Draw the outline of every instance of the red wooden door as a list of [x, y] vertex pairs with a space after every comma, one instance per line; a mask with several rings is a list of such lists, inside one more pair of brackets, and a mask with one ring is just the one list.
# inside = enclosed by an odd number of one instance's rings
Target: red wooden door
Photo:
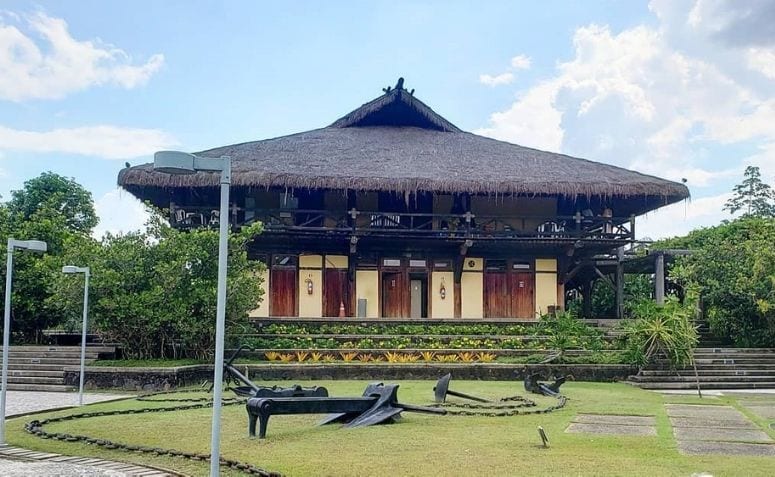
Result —
[[508, 277], [507, 272], [484, 272], [484, 318], [502, 318], [510, 316], [510, 298], [508, 294]]
[[534, 318], [534, 274], [529, 272], [514, 272], [511, 276], [511, 289], [510, 293], [511, 299], [511, 316], [515, 318]]
[[277, 268], [271, 270], [270, 277], [270, 316], [296, 316], [297, 279], [297, 273], [295, 269]]
[[404, 302], [405, 288], [402, 272], [382, 272], [382, 317], [391, 318], [397, 318], [404, 317]]
[[324, 277], [325, 295], [324, 293], [325, 300], [323, 314], [327, 317], [339, 317], [340, 306], [343, 302], [345, 309], [345, 316], [353, 316], [351, 308], [350, 295], [350, 285], [347, 276], [347, 270], [330, 269], [326, 269]]

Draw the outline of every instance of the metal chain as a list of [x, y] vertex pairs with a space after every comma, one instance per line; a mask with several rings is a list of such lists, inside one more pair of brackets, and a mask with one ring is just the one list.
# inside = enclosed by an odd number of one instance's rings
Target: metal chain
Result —
[[[41, 421], [35, 419], [25, 424], [24, 429], [29, 433], [44, 439], [52, 439], [69, 442], [83, 442], [110, 449], [115, 449], [159, 455], [165, 455], [181, 457], [194, 461], [209, 461], [211, 457], [209, 454], [201, 454], [181, 451], [173, 449], [158, 448], [132, 445], [81, 435], [76, 435], [65, 433], [52, 433], [44, 430], [43, 425], [77, 419], [83, 419], [107, 416], [199, 409], [213, 407], [212, 398], [147, 399], [152, 396], [188, 392], [202, 392], [194, 389], [194, 391], [172, 391], [153, 393], [140, 396], [135, 400], [150, 402], [198, 402], [193, 404], [163, 407], [89, 412], [45, 419]], [[263, 469], [246, 463], [221, 457], [220, 461], [221, 465], [252, 475], [263, 477], [282, 477], [280, 473]], [[242, 404], [246, 400], [226, 398], [222, 402], [223, 406]]]
[[523, 404], [513, 405], [491, 404], [481, 404], [459, 403], [452, 402], [430, 405], [433, 407], [440, 407], [446, 410], [448, 415], [457, 416], [505, 417], [520, 415], [526, 415], [548, 413], [563, 408], [566, 404], [567, 400], [566, 396], [558, 395], [556, 404], [545, 408], [528, 410], [522, 409], [528, 407], [536, 407], [536, 402], [519, 396], [514, 396], [507, 398], [502, 398], [500, 402], [507, 401], [523, 401]]

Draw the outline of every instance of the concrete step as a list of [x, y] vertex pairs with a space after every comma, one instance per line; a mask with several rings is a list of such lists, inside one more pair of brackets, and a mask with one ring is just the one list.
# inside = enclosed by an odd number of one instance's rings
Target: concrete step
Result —
[[[745, 376], [749, 375], [768, 376], [775, 376], [775, 367], [771, 368], [763, 368], [759, 367], [755, 368], [741, 370], [732, 368], [728, 369], [706, 369], [702, 368], [697, 370], [698, 376]], [[676, 371], [674, 370], [644, 370], [639, 374], [643, 376], [669, 376], [679, 374], [684, 376], [689, 375], [694, 376], [694, 370], [690, 368]]]
[[73, 386], [69, 386], [62, 384], [26, 384], [10, 383], [8, 385], [8, 390], [13, 391], [28, 391], [51, 392], [71, 392], [77, 389]]
[[742, 348], [720, 347], [703, 347], [695, 349], [695, 353], [715, 353], [738, 354], [752, 353], [756, 354], [767, 353], [771, 354], [775, 354], [775, 348]]
[[[704, 390], [719, 389], [775, 389], [775, 381], [770, 381], [766, 382], [760, 382], [754, 383], [742, 382], [700, 383], [700, 388]], [[651, 383], [648, 382], [644, 383], [631, 383], [643, 389], [648, 389], [657, 390], [661, 389], [686, 390], [692, 390], [696, 389], [696, 383], [690, 382], [659, 382]]]
[[749, 364], [775, 365], [775, 357], [770, 358], [768, 357], [735, 357], [731, 358], [696, 358], [695, 362], [698, 367], [701, 367], [705, 365], [726, 365]]
[[47, 377], [25, 376], [8, 376], [8, 383], [19, 384], [64, 384], [64, 377]]
[[[699, 376], [700, 383], [721, 382], [750, 382], [748, 383], [775, 381], [775, 376], [766, 376], [749, 375], [747, 376]], [[639, 376], [635, 375], [631, 379], [638, 382], [694, 382], [697, 380], [694, 376], [684, 375], [679, 376], [675, 375], [671, 376]]]
[[64, 372], [62, 369], [56, 370], [21, 370], [9, 369], [9, 376], [16, 376], [39, 377], [43, 377], [64, 378]]
[[[9, 370], [28, 371], [59, 371], [63, 370], [67, 366], [58, 364], [19, 364], [9, 363]], [[88, 366], [92, 361], [87, 360], [85, 364]], [[80, 366], [79, 362], [76, 366]]]
[[[28, 351], [10, 351], [7, 358], [66, 358], [81, 359], [81, 351], [42, 351], [38, 352]], [[85, 355], [87, 358], [96, 359], [100, 357], [100, 354], [92, 351], [87, 351]]]
[[[47, 353], [51, 352], [60, 353], [74, 353], [80, 355], [81, 346], [11, 346], [9, 349], [9, 353]], [[111, 346], [91, 346], [87, 345], [86, 349], [86, 353], [107, 354], [115, 353], [115, 347]], [[2, 347], [0, 345], [0, 352], [2, 351]]]
[[[773, 369], [773, 365], [766, 363], [753, 363], [743, 364], [732, 363], [728, 364], [698, 364], [698, 370], [702, 369], [705, 370], [730, 370], [737, 369], [741, 370], [756, 369]], [[650, 366], [647, 370], [672, 370], [671, 366], [664, 364], [666, 365]], [[693, 368], [689, 367], [680, 369], [677, 371], [692, 371]]]
[[65, 366], [80, 365], [80, 358], [9, 358], [9, 367], [16, 365], [28, 365], [35, 364], [56, 365]]

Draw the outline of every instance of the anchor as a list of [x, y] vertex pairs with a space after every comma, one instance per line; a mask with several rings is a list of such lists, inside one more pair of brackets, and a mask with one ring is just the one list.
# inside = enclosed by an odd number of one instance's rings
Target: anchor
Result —
[[440, 378], [437, 382], [434, 388], [435, 398], [436, 403], [445, 403], [447, 395], [449, 395], [484, 403], [490, 403], [490, 400], [478, 397], [455, 391], [449, 389], [449, 383], [451, 379], [451, 373], [448, 373]]
[[397, 399], [398, 384], [370, 383], [361, 397], [258, 397], [249, 399], [246, 405], [248, 416], [249, 436], [255, 437], [257, 420], [259, 424], [259, 439], [265, 439], [269, 418], [273, 415], [312, 414], [333, 413], [325, 418], [319, 423], [323, 425], [338, 422], [344, 422], [346, 428], [364, 427], [378, 424], [395, 422], [403, 411], [408, 411], [444, 415], [447, 410], [399, 403]]
[[306, 388], [299, 385], [294, 385], [290, 387], [266, 386], [259, 386], [255, 384], [233, 366], [233, 363], [245, 346], [242, 346], [235, 351], [228, 361], [224, 362], [224, 372], [225, 380], [228, 386], [230, 381], [237, 383], [243, 383], [244, 385], [231, 388], [239, 397], [328, 397], [328, 392], [326, 388], [315, 386]]
[[526, 391], [537, 394], [541, 394], [547, 396], [556, 397], [560, 395], [559, 389], [562, 384], [566, 382], [568, 376], [556, 377], [554, 383], [550, 384], [539, 382], [540, 377], [539, 373], [527, 374], [524, 380], [524, 386]]

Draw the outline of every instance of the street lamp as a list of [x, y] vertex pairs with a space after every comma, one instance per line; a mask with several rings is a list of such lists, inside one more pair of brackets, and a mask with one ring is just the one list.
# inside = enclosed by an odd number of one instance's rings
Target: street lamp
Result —
[[7, 381], [8, 375], [8, 365], [10, 341], [10, 322], [12, 281], [13, 269], [13, 253], [16, 249], [42, 253], [47, 251], [47, 242], [36, 240], [19, 241], [9, 237], [7, 241], [7, 258], [4, 313], [3, 334], [2, 369], [2, 376], [0, 396], [0, 414], [2, 415], [0, 419], [0, 445], [5, 445], [6, 394], [8, 385]]
[[62, 267], [62, 273], [69, 274], [83, 273], [85, 281], [84, 286], [83, 311], [82, 328], [81, 354], [80, 359], [79, 393], [78, 402], [79, 406], [83, 406], [83, 393], [84, 387], [85, 365], [86, 339], [87, 332], [89, 291], [90, 267], [80, 267], [69, 265]]
[[220, 430], [225, 324], [228, 235], [229, 191], [231, 179], [231, 161], [230, 157], [211, 158], [201, 157], [187, 153], [175, 151], [159, 151], [154, 154], [154, 170], [171, 174], [193, 174], [199, 171], [221, 172], [220, 181], [219, 249], [218, 264], [217, 293], [216, 331], [214, 374], [212, 427], [211, 432], [211, 466], [210, 473], [211, 477], [218, 477], [220, 460]]

